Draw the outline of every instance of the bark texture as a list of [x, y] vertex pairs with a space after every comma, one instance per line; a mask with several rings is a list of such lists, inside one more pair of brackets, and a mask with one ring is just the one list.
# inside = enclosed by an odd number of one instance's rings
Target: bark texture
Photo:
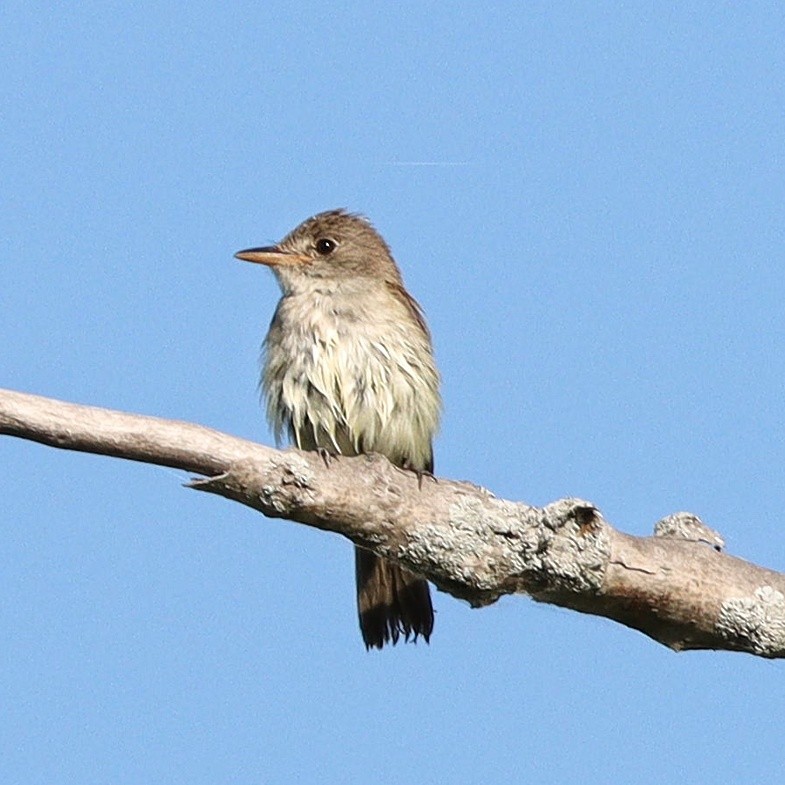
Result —
[[177, 468], [199, 475], [189, 486], [238, 501], [270, 517], [284, 518], [337, 533], [430, 579], [440, 589], [477, 607], [491, 604], [504, 594], [525, 593], [537, 600], [612, 619], [640, 631], [674, 650], [709, 649], [741, 651], [769, 658], [785, 658], [785, 575], [722, 553], [722, 538], [690, 513], [677, 513], [657, 523], [652, 537], [635, 537], [614, 529], [591, 502], [573, 498], [559, 500], [541, 508], [497, 498], [487, 490], [466, 482], [424, 478], [419, 488], [417, 474], [397, 468], [380, 455], [333, 459], [328, 467], [318, 454], [292, 450], [280, 451], [193, 424], [73, 404], [0, 389], [0, 433], [64, 449], [84, 451]]

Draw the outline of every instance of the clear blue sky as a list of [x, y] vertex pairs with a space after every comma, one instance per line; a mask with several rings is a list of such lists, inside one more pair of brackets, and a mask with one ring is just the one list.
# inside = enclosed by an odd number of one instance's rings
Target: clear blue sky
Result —
[[[620, 529], [643, 535], [666, 513], [689, 509], [725, 534], [731, 553], [785, 570], [785, 276], [785, 11], [779, 3], [324, 3], [118, 3], [40, 4], [12, 2], [0, 9], [2, 144], [0, 385], [85, 403], [195, 421], [262, 442], [271, 441], [257, 400], [258, 350], [279, 293], [269, 272], [232, 259], [238, 249], [275, 240], [314, 211], [343, 206], [366, 213], [387, 238], [432, 327], [444, 383], [445, 419], [436, 447], [438, 473], [483, 484], [502, 496], [540, 504], [568, 494], [590, 499]], [[181, 488], [182, 472], [50, 449], [3, 437], [0, 590], [0, 782], [12, 783], [443, 783], [776, 782], [785, 764], [785, 664], [723, 653], [674, 654], [627, 628], [514, 597], [479, 611], [441, 594], [433, 643], [367, 654], [355, 626], [351, 548], [346, 541]]]

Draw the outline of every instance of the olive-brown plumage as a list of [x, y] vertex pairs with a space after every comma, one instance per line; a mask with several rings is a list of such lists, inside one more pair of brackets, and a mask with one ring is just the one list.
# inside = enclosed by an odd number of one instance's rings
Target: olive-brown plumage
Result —
[[[399, 271], [384, 240], [366, 219], [338, 209], [308, 218], [275, 246], [240, 251], [237, 258], [271, 266], [283, 291], [264, 343], [262, 386], [267, 405], [267, 416], [278, 438], [285, 433], [299, 448], [348, 455], [379, 452], [399, 466], [429, 473], [433, 468], [432, 443], [440, 415], [439, 378], [434, 362], [430, 337], [418, 304], [406, 291]], [[434, 624], [428, 583], [396, 564], [356, 547], [357, 602], [361, 630], [366, 646], [381, 648], [385, 643], [422, 636], [428, 641]]]

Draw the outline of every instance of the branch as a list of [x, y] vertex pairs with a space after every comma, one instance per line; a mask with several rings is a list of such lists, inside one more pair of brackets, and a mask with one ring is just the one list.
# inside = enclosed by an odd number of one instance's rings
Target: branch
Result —
[[335, 459], [327, 467], [319, 455], [292, 450], [280, 451], [193, 424], [73, 404], [0, 389], [0, 433], [60, 448], [102, 454], [177, 468], [201, 475], [189, 486], [238, 501], [270, 517], [284, 518], [338, 533], [427, 577], [439, 588], [478, 607], [493, 603], [504, 594], [523, 593], [541, 601], [618, 621], [675, 650], [712, 649], [742, 651], [770, 658], [785, 658], [785, 576], [722, 553], [722, 539], [694, 516], [680, 512], [657, 523], [654, 537], [636, 537], [614, 530], [590, 502], [567, 498], [539, 508], [500, 499], [472, 483], [425, 479], [420, 489], [415, 474], [398, 469], [380, 455]]

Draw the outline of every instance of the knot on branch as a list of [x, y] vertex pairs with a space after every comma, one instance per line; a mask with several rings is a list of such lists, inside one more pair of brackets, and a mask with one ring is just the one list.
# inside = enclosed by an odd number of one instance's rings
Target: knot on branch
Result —
[[608, 528], [599, 511], [594, 505], [581, 499], [570, 498], [557, 501], [537, 511], [537, 528], [538, 534], [535, 550], [524, 557], [527, 564], [523, 578], [526, 590], [535, 597], [544, 597], [567, 593], [596, 592], [601, 588], [610, 554], [610, 537]]
[[688, 512], [678, 512], [663, 518], [654, 525], [654, 537], [665, 537], [705, 543], [719, 552], [723, 550], [725, 542], [722, 536], [716, 531], [708, 526], [698, 517]]

